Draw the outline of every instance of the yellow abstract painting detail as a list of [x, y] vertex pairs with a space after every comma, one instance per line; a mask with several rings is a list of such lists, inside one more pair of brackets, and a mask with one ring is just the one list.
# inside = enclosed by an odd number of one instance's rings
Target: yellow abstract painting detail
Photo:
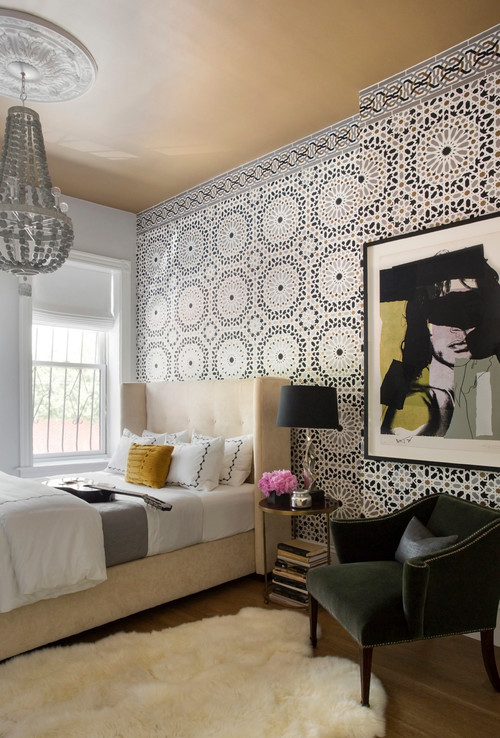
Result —
[[[402, 345], [406, 331], [406, 322], [405, 318], [406, 306], [406, 301], [380, 302], [380, 315], [382, 326], [381, 330], [380, 363], [381, 378], [384, 378], [394, 360], [402, 361]], [[413, 385], [415, 392], [407, 396], [403, 408], [396, 413], [393, 426], [413, 431], [427, 423], [429, 413], [427, 395], [427, 389], [429, 385], [429, 370], [426, 366], [418, 379]], [[382, 417], [385, 413], [387, 407], [382, 404]]]

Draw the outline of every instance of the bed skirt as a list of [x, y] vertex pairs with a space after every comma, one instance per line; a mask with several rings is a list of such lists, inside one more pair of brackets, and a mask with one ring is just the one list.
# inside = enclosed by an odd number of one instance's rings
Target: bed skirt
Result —
[[254, 530], [224, 539], [202, 543], [180, 550], [141, 559], [112, 567], [108, 571], [108, 580], [88, 590], [37, 602], [0, 615], [0, 660], [54, 641], [200, 591], [255, 572], [255, 553]]

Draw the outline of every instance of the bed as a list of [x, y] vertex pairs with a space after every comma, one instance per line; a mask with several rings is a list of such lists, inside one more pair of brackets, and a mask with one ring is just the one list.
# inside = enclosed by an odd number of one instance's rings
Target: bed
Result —
[[[261, 515], [257, 505], [262, 496], [256, 484], [264, 471], [288, 467], [290, 463], [290, 438], [288, 429], [276, 427], [276, 416], [281, 386], [289, 382], [281, 378], [262, 377], [253, 379], [191, 382], [124, 383], [121, 389], [121, 427], [139, 435], [146, 430], [156, 433], [175, 433], [182, 429], [192, 433], [196, 431], [211, 437], [229, 438], [252, 434], [253, 452], [251, 472], [246, 484], [250, 484], [254, 511], [254, 526], [245, 525], [246, 530], [181, 548], [108, 567], [106, 580], [85, 590], [41, 600], [0, 614], [0, 660], [141, 611], [252, 573], [264, 574], [264, 558]], [[277, 516], [272, 530], [266, 529], [266, 542], [270, 557], [279, 538], [288, 533], [286, 519]], [[147, 490], [154, 495], [158, 490]]]

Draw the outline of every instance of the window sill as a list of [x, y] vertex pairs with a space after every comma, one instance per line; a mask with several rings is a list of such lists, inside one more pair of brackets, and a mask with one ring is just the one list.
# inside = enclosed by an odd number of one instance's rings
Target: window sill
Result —
[[35, 463], [33, 466], [21, 467], [18, 468], [19, 476], [23, 478], [37, 478], [57, 475], [76, 474], [80, 474], [84, 475], [93, 472], [103, 470], [106, 466], [108, 461], [108, 457], [94, 457], [90, 459], [76, 459], [56, 461], [47, 461]]

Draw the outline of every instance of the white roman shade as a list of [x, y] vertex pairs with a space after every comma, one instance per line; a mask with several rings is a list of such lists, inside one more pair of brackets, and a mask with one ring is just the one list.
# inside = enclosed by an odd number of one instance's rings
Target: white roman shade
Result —
[[67, 261], [61, 268], [50, 274], [38, 275], [32, 279], [32, 299], [33, 319], [37, 322], [49, 322], [53, 325], [64, 325], [83, 326], [97, 330], [108, 330], [113, 326], [114, 320], [112, 305], [112, 282], [113, 278], [111, 270], [96, 268], [86, 264]]

